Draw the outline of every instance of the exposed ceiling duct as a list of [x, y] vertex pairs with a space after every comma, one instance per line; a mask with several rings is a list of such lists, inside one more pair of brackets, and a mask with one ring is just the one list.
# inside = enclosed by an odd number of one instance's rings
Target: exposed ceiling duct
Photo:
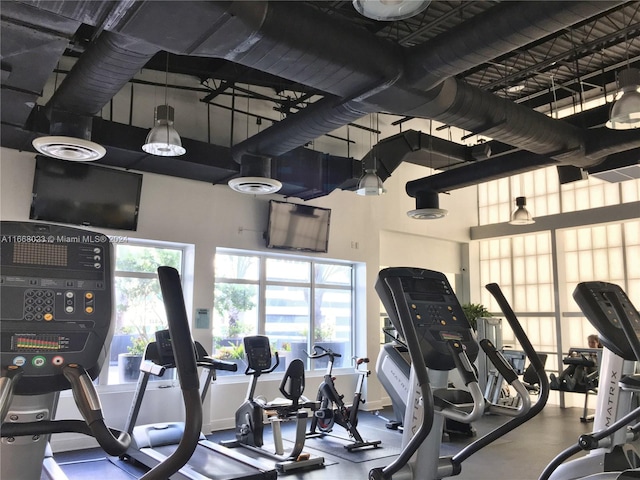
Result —
[[[29, 37], [27, 32], [19, 33], [27, 21], [35, 35], [53, 37], [58, 58], [72, 33], [83, 24], [95, 27], [95, 37], [80, 57], [44, 109], [34, 113], [47, 115], [51, 134], [70, 126], [70, 116], [85, 119], [75, 125], [91, 135], [94, 115], [159, 51], [190, 57], [222, 59], [278, 77], [323, 94], [322, 98], [233, 147], [224, 159], [235, 159], [236, 166], [215, 179], [220, 183], [240, 174], [239, 164], [245, 155], [274, 159], [272, 175], [279, 180], [278, 158], [337, 128], [373, 112], [428, 118], [493, 138], [522, 151], [502, 160], [491, 156], [481, 161], [484, 174], [465, 177], [461, 168], [447, 172], [449, 189], [485, 180], [496, 175], [504, 176], [549, 164], [568, 165], [589, 169], [612, 155], [639, 147], [633, 135], [612, 135], [608, 132], [586, 132], [583, 126], [557, 120], [459, 79], [455, 75], [540, 41], [575, 24], [617, 7], [624, 2], [545, 2], [542, 9], [540, 2], [506, 2], [484, 7], [485, 11], [417, 46], [408, 47], [388, 41], [338, 15], [326, 14], [304, 2], [152, 2], [30, 1], [24, 2], [3, 2], [3, 76], [3, 92], [10, 89], [13, 99], [3, 100], [2, 126], [3, 145], [12, 146], [25, 139], [14, 130], [29, 127], [25, 115], [5, 114], [5, 103], [19, 103], [20, 91], [12, 77], [28, 67], [6, 54], [5, 38], [17, 34]], [[469, 150], [431, 140], [419, 148], [432, 150], [431, 159], [443, 156], [465, 162], [476, 161]], [[136, 160], [129, 163], [135, 169], [146, 163], [138, 150]], [[46, 80], [41, 69], [38, 86], [33, 84], [31, 92], [39, 91]], [[179, 165], [191, 162], [186, 158], [165, 160]], [[349, 176], [331, 185], [351, 185]], [[124, 163], [108, 154], [105, 163]], [[54, 64], [50, 59], [47, 68], [53, 71]], [[353, 170], [351, 163], [342, 173]], [[417, 163], [426, 163], [420, 154]], [[133, 126], [131, 136], [139, 135]], [[34, 56], [40, 45], [33, 45]]]

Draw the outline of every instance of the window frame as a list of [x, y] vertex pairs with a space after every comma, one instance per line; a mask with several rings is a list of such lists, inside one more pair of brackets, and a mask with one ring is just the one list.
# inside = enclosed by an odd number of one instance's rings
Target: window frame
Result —
[[[257, 313], [257, 321], [256, 334], [265, 335], [267, 323], [267, 297], [266, 293], [269, 286], [295, 287], [309, 288], [309, 332], [314, 332], [316, 327], [315, 308], [315, 293], [318, 288], [329, 290], [346, 291], [350, 292], [350, 322], [349, 351], [352, 356], [356, 350], [358, 333], [356, 328], [357, 282], [357, 263], [352, 261], [292, 254], [249, 251], [224, 247], [217, 247], [215, 253], [213, 262], [214, 274], [213, 292], [218, 282], [232, 284], [256, 285], [258, 298], [256, 303]], [[218, 254], [239, 256], [256, 257], [258, 261], [258, 274], [257, 279], [251, 280], [227, 277], [218, 277], [215, 271], [215, 259]], [[272, 280], [267, 279], [267, 263], [268, 259], [280, 259], [307, 262], [310, 273], [309, 282], [300, 281]], [[324, 264], [345, 266], [350, 268], [350, 282], [349, 286], [323, 283], [317, 283], [315, 276], [315, 266]], [[315, 360], [306, 364], [306, 371], [312, 376], [316, 374], [324, 373], [324, 369], [318, 369], [315, 365]], [[343, 366], [335, 366], [334, 371], [351, 368], [351, 355], [349, 358], [345, 358]], [[215, 327], [215, 316], [212, 324], [212, 356], [214, 352], [213, 343], [215, 336], [213, 332]], [[237, 378], [237, 375], [222, 376], [220, 379]]]
[[[178, 270], [183, 288], [185, 288], [185, 272], [187, 269], [187, 260], [190, 256], [189, 250], [193, 247], [188, 244], [155, 240], [141, 239], [134, 239], [128, 238], [126, 243], [112, 243], [112, 257], [113, 261], [112, 270], [113, 274], [112, 279], [112, 290], [113, 294], [112, 311], [112, 319], [115, 330], [116, 312], [118, 301], [118, 296], [116, 288], [116, 278], [133, 278], [149, 280], [157, 280], [157, 273], [145, 272], [134, 272], [117, 269], [117, 249], [121, 246], [176, 250], [181, 252], [180, 268]], [[114, 366], [110, 365], [111, 349], [113, 345], [112, 340], [107, 353], [107, 357], [100, 373], [96, 379], [98, 391], [125, 391], [135, 389], [136, 382], [127, 382], [109, 383], [110, 370]], [[164, 378], [159, 378], [154, 384], [161, 386], [175, 386], [175, 376], [171, 375]], [[112, 339], [115, 335], [115, 331]]]

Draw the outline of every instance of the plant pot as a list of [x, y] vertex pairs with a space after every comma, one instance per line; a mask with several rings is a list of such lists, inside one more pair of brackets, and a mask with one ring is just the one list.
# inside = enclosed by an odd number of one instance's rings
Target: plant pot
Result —
[[136, 382], [138, 379], [140, 371], [140, 367], [143, 355], [126, 353], [118, 354], [118, 371], [120, 383], [127, 383]]

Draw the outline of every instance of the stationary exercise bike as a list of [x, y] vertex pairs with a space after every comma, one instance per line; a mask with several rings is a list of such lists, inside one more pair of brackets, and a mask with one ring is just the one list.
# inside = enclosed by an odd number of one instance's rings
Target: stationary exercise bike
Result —
[[[279, 390], [285, 398], [267, 402], [262, 398], [254, 396], [258, 378], [264, 374], [273, 372], [279, 364], [277, 351], [273, 362], [268, 337], [261, 335], [244, 337], [245, 353], [248, 365], [245, 374], [251, 377], [246, 399], [236, 412], [236, 440], [220, 442], [226, 447], [244, 447], [277, 460], [275, 467], [280, 472], [287, 472], [294, 469], [324, 467], [324, 458], [311, 455], [303, 452], [308, 414], [308, 409], [317, 409], [317, 402], [311, 402], [302, 396], [305, 386], [304, 363], [299, 359], [295, 359], [289, 363], [280, 384]], [[284, 421], [295, 421], [296, 427], [294, 446], [288, 451], [284, 450], [280, 424]], [[265, 445], [263, 438], [264, 427], [263, 418], [265, 413], [272, 427], [273, 445]]]
[[[362, 389], [365, 378], [369, 376], [371, 372], [367, 369], [369, 358], [355, 358], [356, 363], [355, 370], [358, 375], [357, 383], [352, 404], [347, 406], [343, 400], [344, 396], [337, 391], [332, 373], [334, 360], [342, 355], [318, 345], [314, 345], [312, 354], [305, 352], [310, 359], [316, 359], [328, 357], [327, 367], [323, 382], [319, 385], [317, 400], [320, 404], [320, 408], [315, 411], [311, 424], [310, 430], [307, 434], [307, 438], [316, 438], [328, 435], [332, 432], [335, 423], [346, 429], [353, 442], [343, 447], [350, 451], [368, 447], [377, 448], [382, 441], [365, 441], [357, 429], [359, 405], [366, 402], [362, 397]], [[330, 435], [339, 438], [344, 438], [337, 435]]]

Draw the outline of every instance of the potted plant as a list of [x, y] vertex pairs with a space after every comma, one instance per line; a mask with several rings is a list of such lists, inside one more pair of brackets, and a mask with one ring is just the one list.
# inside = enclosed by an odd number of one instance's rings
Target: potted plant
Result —
[[238, 343], [228, 342], [228, 345], [218, 347], [213, 357], [220, 360], [229, 361], [236, 364], [238, 368], [237, 372], [231, 372], [223, 370], [218, 371], [216, 375], [226, 375], [239, 373], [243, 373], [246, 369], [247, 365], [245, 361], [244, 347], [243, 343]]
[[483, 304], [479, 304], [468, 303], [461, 306], [466, 317], [474, 331], [477, 331], [477, 319], [491, 317], [492, 315], [486, 308]]
[[120, 382], [132, 382], [137, 381], [140, 367], [145, 350], [149, 341], [146, 335], [142, 334], [133, 338], [132, 343], [127, 348], [127, 353], [122, 353], [118, 354], [118, 369]]

